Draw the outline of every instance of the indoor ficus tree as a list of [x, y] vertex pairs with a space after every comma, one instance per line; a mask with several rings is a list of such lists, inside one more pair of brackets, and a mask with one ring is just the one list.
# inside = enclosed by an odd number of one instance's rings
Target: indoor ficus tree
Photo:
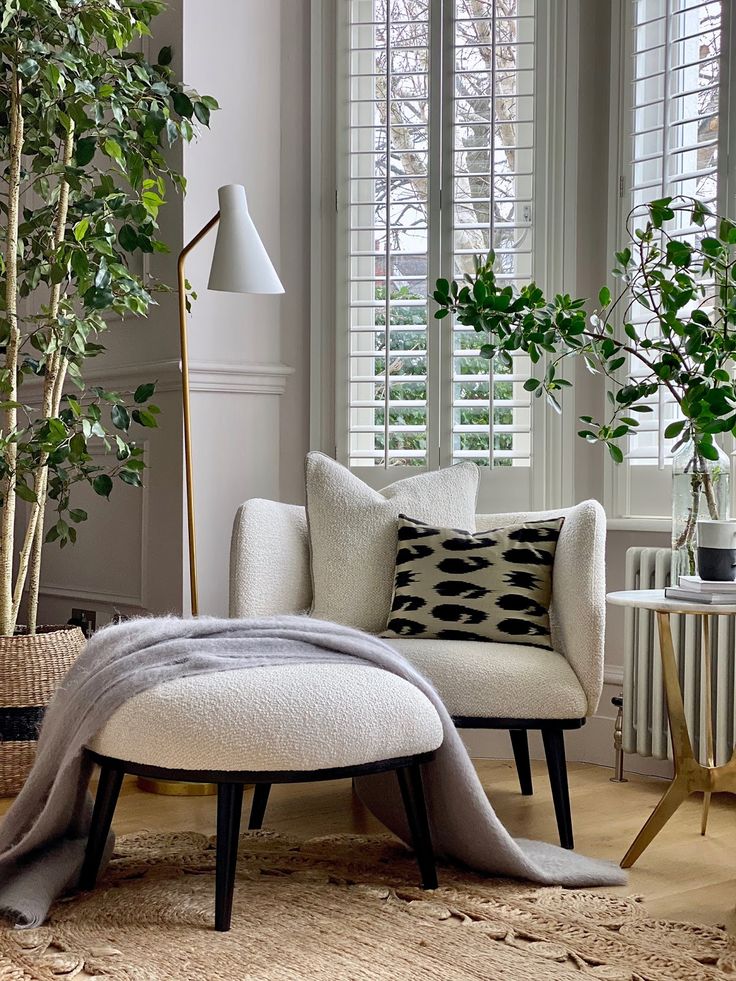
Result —
[[[0, 5], [0, 125], [2, 240], [0, 267], [0, 635], [13, 635], [26, 591], [28, 628], [36, 626], [43, 541], [75, 542], [77, 524], [87, 519], [84, 511], [72, 505], [75, 485], [90, 484], [98, 495], [108, 498], [116, 480], [138, 487], [145, 464], [132, 432], [139, 427], [155, 427], [158, 408], [150, 402], [156, 385], [146, 380], [130, 395], [84, 384], [84, 364], [104, 351], [100, 336], [127, 315], [145, 316], [157, 285], [137, 275], [129, 259], [136, 254], [167, 251], [158, 237], [158, 214], [170, 186], [185, 190], [185, 179], [172, 168], [167, 148], [178, 139], [192, 140], [198, 123], [207, 125], [216, 100], [188, 90], [171, 74], [171, 50], [163, 47], [153, 65], [136, 49], [165, 4], [159, 0], [4, 0]], [[56, 512], [54, 522], [45, 522], [48, 501]], [[27, 503], [22, 515], [17, 499]]]
[[666, 427], [664, 437], [677, 440], [673, 450], [691, 442], [693, 450], [688, 470], [692, 500], [680, 538], [673, 540], [674, 547], [688, 546], [691, 557], [701, 491], [711, 518], [719, 515], [712, 470], [706, 463], [720, 459], [714, 436], [736, 432], [736, 387], [732, 368], [736, 352], [736, 223], [717, 216], [697, 199], [666, 197], [632, 209], [627, 220], [629, 244], [617, 253], [614, 274], [623, 284], [615, 299], [607, 285], [600, 290], [598, 309], [588, 317], [585, 300], [559, 294], [549, 301], [534, 282], [518, 289], [496, 279], [493, 253], [475, 260], [475, 272], [460, 282], [436, 281], [437, 318], [453, 313], [458, 323], [484, 334], [481, 355], [509, 367], [514, 352], [523, 352], [543, 370], [526, 381], [523, 387], [538, 397], [544, 396], [558, 412], [560, 391], [571, 384], [562, 374], [561, 364], [569, 357], [582, 357], [590, 370], [605, 376], [608, 410], [602, 420], [583, 415], [580, 436], [592, 443], [603, 442], [616, 463], [624, 460], [620, 441], [638, 430], [641, 415], [652, 412], [651, 399], [663, 388], [677, 406], [679, 418]]

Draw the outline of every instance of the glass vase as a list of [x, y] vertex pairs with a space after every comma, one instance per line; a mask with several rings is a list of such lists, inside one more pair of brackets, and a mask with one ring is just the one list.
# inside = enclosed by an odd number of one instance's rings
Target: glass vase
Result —
[[719, 455], [717, 460], [706, 459], [698, 450], [694, 441], [688, 439], [674, 455], [672, 464], [673, 480], [672, 505], [672, 544], [671, 583], [677, 585], [679, 575], [696, 575], [697, 521], [701, 519], [725, 520], [729, 518], [730, 496], [730, 461], [725, 452], [714, 442]]

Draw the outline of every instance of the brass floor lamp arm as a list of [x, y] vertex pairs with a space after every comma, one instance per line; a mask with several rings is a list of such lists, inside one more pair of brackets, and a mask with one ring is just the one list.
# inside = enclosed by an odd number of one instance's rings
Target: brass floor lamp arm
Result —
[[179, 302], [180, 348], [182, 372], [182, 398], [187, 510], [191, 611], [193, 616], [198, 615], [198, 592], [196, 558], [196, 533], [195, 526], [191, 424], [187, 322], [185, 261], [190, 251], [209, 233], [219, 220], [220, 216], [219, 211], [192, 239], [181, 251], [177, 263]]

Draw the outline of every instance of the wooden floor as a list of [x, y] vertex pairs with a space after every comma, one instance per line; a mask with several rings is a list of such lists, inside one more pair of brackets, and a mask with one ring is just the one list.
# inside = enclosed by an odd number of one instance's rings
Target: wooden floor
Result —
[[[707, 837], [699, 834], [701, 801], [695, 797], [685, 803], [630, 872], [629, 885], [611, 892], [642, 895], [650, 912], [659, 917], [725, 925], [729, 931], [736, 934], [736, 799], [726, 794], [713, 797]], [[633, 776], [627, 784], [610, 783], [611, 770], [584, 764], [571, 764], [569, 770], [577, 850], [618, 861], [667, 786], [662, 780]], [[273, 787], [265, 827], [305, 837], [334, 832], [368, 833], [382, 829], [352, 793], [349, 780], [324, 783]], [[543, 764], [534, 764], [535, 796], [524, 798], [519, 794], [515, 771], [509, 762], [475, 761], [495, 809], [514, 835], [557, 841], [550, 791]], [[213, 834], [215, 826], [215, 798], [174, 798], [141, 793], [132, 780], [126, 780], [113, 827], [120, 833], [142, 830], [194, 830]], [[6, 811], [10, 801], [0, 801], [0, 815]]]

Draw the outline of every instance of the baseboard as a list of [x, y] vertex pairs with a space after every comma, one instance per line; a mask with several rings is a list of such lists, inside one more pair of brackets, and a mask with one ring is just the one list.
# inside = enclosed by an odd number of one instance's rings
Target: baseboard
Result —
[[[616, 710], [609, 699], [620, 691], [620, 685], [617, 677], [611, 678], [607, 675], [606, 682], [598, 710], [581, 729], [568, 731], [565, 736], [566, 754], [569, 762], [589, 763], [614, 768], [613, 736]], [[509, 760], [513, 758], [508, 732], [501, 730], [479, 729], [463, 729], [461, 734], [471, 758]], [[626, 754], [624, 758], [624, 772], [668, 778], [672, 778], [672, 765], [671, 761]], [[536, 760], [544, 760], [544, 752], [541, 737], [538, 732], [530, 731], [529, 736], [530, 756]]]

